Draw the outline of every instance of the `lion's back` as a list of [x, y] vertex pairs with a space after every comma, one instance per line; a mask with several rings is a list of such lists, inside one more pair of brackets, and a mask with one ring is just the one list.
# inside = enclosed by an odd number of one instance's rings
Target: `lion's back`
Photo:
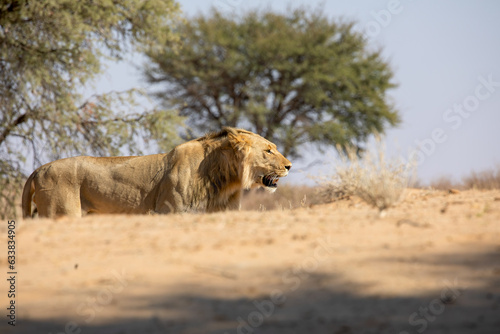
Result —
[[66, 183], [72, 183], [77, 182], [76, 178], [77, 174], [76, 172], [84, 157], [74, 157], [72, 158], [67, 158], [54, 161], [41, 166], [33, 173], [35, 174], [34, 179], [35, 185], [37, 189], [51, 188], [56, 185], [60, 186]]

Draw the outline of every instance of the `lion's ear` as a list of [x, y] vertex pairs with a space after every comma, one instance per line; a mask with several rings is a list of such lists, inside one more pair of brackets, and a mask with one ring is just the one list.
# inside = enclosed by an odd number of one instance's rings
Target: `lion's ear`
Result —
[[242, 136], [232, 131], [230, 133], [229, 131], [227, 136], [232, 148], [236, 151], [243, 151], [247, 145], [247, 141]]

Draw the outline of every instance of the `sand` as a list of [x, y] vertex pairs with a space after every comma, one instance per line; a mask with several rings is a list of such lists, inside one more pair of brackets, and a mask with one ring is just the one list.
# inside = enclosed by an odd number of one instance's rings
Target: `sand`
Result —
[[[335, 333], [500, 333], [500, 191], [465, 191], [453, 194], [444, 191], [410, 190], [404, 201], [381, 217], [377, 211], [355, 198], [325, 205], [305, 206], [297, 209], [155, 216], [129, 216], [99, 215], [82, 218], [16, 220], [16, 327], [8, 325], [8, 281], [2, 279], [0, 299], [3, 311], [0, 333]], [[1, 266], [7, 279], [7, 246], [2, 246]], [[2, 245], [7, 245], [7, 221], [0, 228]]]

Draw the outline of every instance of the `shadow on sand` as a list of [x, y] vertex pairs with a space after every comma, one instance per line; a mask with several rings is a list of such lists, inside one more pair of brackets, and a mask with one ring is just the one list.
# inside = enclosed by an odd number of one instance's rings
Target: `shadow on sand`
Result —
[[[228, 299], [207, 297], [211, 293], [188, 293], [181, 285], [177, 295], [159, 293], [155, 295], [143, 296], [133, 303], [139, 311], [149, 310], [150, 318], [138, 318], [119, 319], [102, 324], [76, 325], [65, 320], [55, 321], [35, 321], [21, 318], [16, 327], [2, 327], [2, 333], [90, 333], [94, 334], [159, 333], [320, 333], [338, 334], [363, 333], [492, 333], [500, 333], [500, 269], [499, 252], [471, 256], [464, 254], [438, 256], [427, 260], [438, 270], [444, 266], [455, 266], [465, 275], [473, 270], [484, 270], [481, 281], [473, 287], [460, 286], [460, 277], [449, 277], [448, 283], [444, 283], [440, 290], [424, 295], [409, 291], [405, 297], [381, 296], [364, 296], [356, 294], [357, 286], [334, 275], [316, 272], [283, 284], [280, 296], [275, 290], [275, 295], [259, 295], [252, 299], [245, 297]], [[390, 261], [393, 259], [381, 259], [381, 261]]]

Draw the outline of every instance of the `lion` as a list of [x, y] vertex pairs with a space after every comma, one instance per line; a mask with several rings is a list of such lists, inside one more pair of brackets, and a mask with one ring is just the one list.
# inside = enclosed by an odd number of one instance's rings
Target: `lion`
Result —
[[168, 153], [143, 156], [111, 157], [99, 157], [81, 156], [57, 160], [39, 167], [29, 177], [25, 185], [22, 198], [23, 217], [32, 217], [31, 202], [35, 202], [39, 217], [73, 216], [78, 217], [91, 213], [137, 214], [159, 213], [163, 214], [196, 211], [213, 212], [239, 209], [242, 190], [251, 188], [262, 187], [271, 192], [277, 189], [279, 178], [287, 176], [292, 164], [277, 149], [276, 145], [257, 134], [241, 129], [226, 127], [219, 132], [212, 133], [177, 146]]

